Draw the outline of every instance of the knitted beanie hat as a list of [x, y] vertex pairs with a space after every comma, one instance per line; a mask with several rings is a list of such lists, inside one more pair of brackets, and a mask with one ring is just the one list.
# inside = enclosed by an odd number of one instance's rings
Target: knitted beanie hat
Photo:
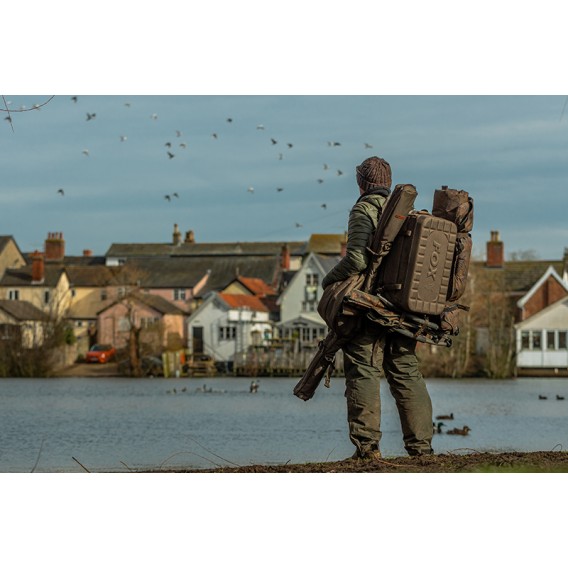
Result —
[[373, 189], [384, 188], [390, 190], [392, 182], [391, 175], [391, 169], [389, 163], [380, 157], [373, 156], [363, 161], [360, 165], [356, 167], [357, 181], [358, 185], [366, 192]]

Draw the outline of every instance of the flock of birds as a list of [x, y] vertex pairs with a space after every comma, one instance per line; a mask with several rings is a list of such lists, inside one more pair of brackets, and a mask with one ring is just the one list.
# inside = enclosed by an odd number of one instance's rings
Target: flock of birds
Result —
[[[442, 433], [442, 426], [445, 426], [445, 423], [440, 420], [453, 420], [455, 414], [451, 413], [448, 415], [440, 415], [436, 416], [437, 423], [433, 423], [433, 430], [434, 434], [438, 434]], [[470, 426], [464, 425], [463, 428], [454, 428], [445, 432], [446, 434], [451, 435], [459, 435], [464, 436], [468, 435], [471, 430]]]
[[[176, 158], [177, 150], [184, 150], [188, 147], [187, 143], [183, 141], [179, 141], [175, 144], [170, 141], [166, 141], [164, 145], [166, 149], [166, 155], [169, 160]], [[344, 172], [339, 168], [333, 168], [327, 163], [323, 163], [323, 171], [327, 172], [335, 169], [335, 176], [343, 176]], [[88, 122], [97, 119], [97, 112], [85, 112], [85, 120]], [[334, 148], [342, 146], [341, 142], [337, 141], [327, 141], [327, 147]], [[178, 193], [164, 195], [164, 199], [169, 202], [174, 198], [180, 198]], [[286, 142], [282, 144], [287, 151], [292, 150], [296, 144], [290, 142]], [[269, 142], [271, 146], [278, 146], [280, 142], [276, 137], [270, 137]], [[127, 135], [122, 133], [119, 137], [120, 142], [125, 143], [128, 139]], [[246, 190], [250, 194], [255, 194], [255, 186], [249, 185]], [[83, 148], [82, 153], [86, 158], [90, 157], [90, 152], [88, 148]], [[61, 197], [65, 196], [65, 188], [60, 188], [56, 191]], [[315, 181], [319, 184], [323, 184], [325, 181], [324, 177], [319, 176]], [[154, 121], [158, 120], [158, 113], [152, 113], [149, 118]], [[256, 129], [260, 131], [266, 130], [264, 124], [257, 124]], [[179, 139], [183, 134], [181, 130], [175, 130], [175, 137]], [[373, 148], [372, 144], [365, 142], [363, 145], [365, 149], [369, 150]], [[230, 125], [234, 123], [233, 117], [226, 117], [226, 123]], [[216, 140], [219, 139], [219, 132], [212, 132], [211, 137]], [[69, 97], [73, 103], [77, 104], [79, 100], [78, 96]], [[328, 206], [327, 203], [321, 203], [320, 208], [326, 212]], [[302, 223], [296, 221], [294, 224], [295, 228], [299, 228], [304, 227]], [[278, 186], [275, 191], [279, 193], [284, 192], [284, 187]], [[283, 160], [285, 156], [283, 152], [279, 152], [278, 159]], [[132, 104], [125, 101], [124, 105], [129, 108]]]
[[[539, 394], [538, 398], [540, 399], [538, 400], [547, 400], [548, 398], [549, 397], [545, 395]], [[556, 394], [556, 400], [564, 400], [565, 398], [566, 397]]]

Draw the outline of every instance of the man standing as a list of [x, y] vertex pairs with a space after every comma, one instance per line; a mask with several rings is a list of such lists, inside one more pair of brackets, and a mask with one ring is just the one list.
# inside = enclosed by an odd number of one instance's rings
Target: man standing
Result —
[[[432, 454], [431, 440], [433, 436], [432, 421], [432, 404], [423, 377], [418, 368], [415, 340], [382, 327], [365, 319], [359, 332], [343, 348], [346, 385], [347, 414], [350, 440], [357, 447], [353, 459], [373, 460], [381, 457], [379, 446], [381, 436], [380, 423], [381, 415], [380, 388], [380, 377], [384, 373], [398, 410], [401, 423], [405, 448], [409, 455], [419, 455]], [[383, 207], [389, 195], [392, 182], [390, 165], [384, 159], [374, 156], [363, 161], [355, 170], [360, 196], [349, 215], [347, 253], [336, 266], [327, 274], [322, 283], [324, 288], [335, 282], [340, 281], [365, 270], [369, 261], [368, 247]]]

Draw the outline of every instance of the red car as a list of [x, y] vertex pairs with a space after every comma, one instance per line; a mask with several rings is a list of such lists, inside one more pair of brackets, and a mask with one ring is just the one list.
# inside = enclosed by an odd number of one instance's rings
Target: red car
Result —
[[107, 344], [96, 344], [87, 352], [86, 357], [86, 362], [91, 363], [105, 363], [111, 360], [115, 357], [116, 352], [115, 348], [111, 345]]

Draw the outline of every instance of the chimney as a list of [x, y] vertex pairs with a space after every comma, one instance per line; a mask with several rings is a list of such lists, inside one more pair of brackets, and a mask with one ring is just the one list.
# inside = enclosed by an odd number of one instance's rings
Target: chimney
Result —
[[54, 233], [49, 233], [44, 245], [45, 251], [45, 261], [63, 261], [65, 254], [65, 242], [63, 238], [63, 233], [59, 232], [52, 232]]
[[486, 267], [501, 268], [504, 266], [504, 246], [502, 241], [500, 240], [498, 231], [491, 231], [491, 237], [487, 244], [487, 250]]
[[36, 250], [30, 256], [32, 260], [32, 284], [43, 284], [45, 276], [45, 271], [44, 258], [43, 254]]
[[92, 250], [88, 249], [84, 249], [83, 252], [83, 257], [92, 257]]
[[346, 256], [347, 248], [347, 234], [345, 231], [344, 236], [340, 243], [341, 247], [340, 251], [340, 255], [341, 257], [345, 257]]
[[188, 230], [190, 231], [186, 231], [185, 238], [185, 243], [195, 243], [194, 232], [193, 230]]
[[282, 270], [290, 270], [290, 253], [289, 249], [288, 244], [284, 244], [282, 245], [281, 254], [281, 266]]
[[173, 244], [175, 245], [179, 245], [181, 242], [181, 232], [179, 231], [178, 224], [174, 224], [173, 240]]

